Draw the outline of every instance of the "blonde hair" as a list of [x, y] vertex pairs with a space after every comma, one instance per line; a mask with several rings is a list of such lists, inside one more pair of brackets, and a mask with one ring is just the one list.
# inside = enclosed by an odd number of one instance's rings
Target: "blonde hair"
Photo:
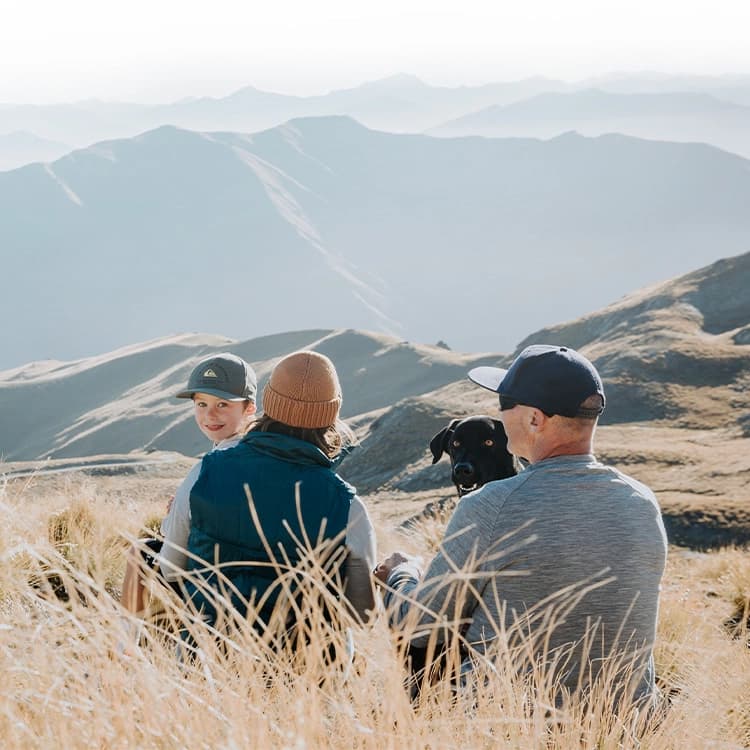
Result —
[[248, 431], [272, 432], [300, 439], [312, 444], [321, 450], [329, 459], [333, 459], [341, 453], [344, 448], [356, 444], [356, 439], [351, 429], [342, 421], [337, 419], [333, 425], [317, 428], [294, 427], [274, 419], [266, 414], [262, 414], [251, 423]]
[[[236, 434], [240, 436], [244, 436], [251, 428], [254, 421], [254, 412], [245, 416], [247, 417], [243, 422], [241, 430]], [[244, 406], [245, 412], [251, 404], [255, 406], [256, 402], [254, 398], [248, 398], [243, 400]]]

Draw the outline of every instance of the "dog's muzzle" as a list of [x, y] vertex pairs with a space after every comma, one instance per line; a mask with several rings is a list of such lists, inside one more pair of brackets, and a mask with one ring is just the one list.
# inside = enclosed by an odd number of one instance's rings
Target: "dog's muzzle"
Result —
[[467, 462], [461, 462], [454, 465], [453, 470], [453, 479], [459, 490], [459, 494], [464, 494], [476, 489], [478, 485], [476, 473], [472, 464]]

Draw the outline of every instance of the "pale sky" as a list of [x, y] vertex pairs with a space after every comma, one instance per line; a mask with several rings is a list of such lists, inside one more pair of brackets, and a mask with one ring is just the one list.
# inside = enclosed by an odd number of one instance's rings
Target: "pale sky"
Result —
[[750, 0], [427, 0], [271, 0], [261, 3], [250, 0], [132, 0], [116, 3], [106, 0], [0, 0], [0, 103], [44, 103], [93, 97], [146, 102], [169, 101], [188, 95], [223, 96], [246, 84], [293, 95], [320, 93], [401, 72], [411, 73], [434, 85], [478, 84], [537, 75], [573, 80], [616, 70], [707, 74], [750, 73]]

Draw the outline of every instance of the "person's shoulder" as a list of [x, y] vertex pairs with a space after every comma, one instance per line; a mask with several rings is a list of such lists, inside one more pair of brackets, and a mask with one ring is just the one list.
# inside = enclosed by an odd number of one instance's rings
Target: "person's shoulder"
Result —
[[514, 476], [489, 482], [470, 495], [476, 495], [481, 499], [497, 502], [499, 500], [503, 500], [516, 492], [525, 485], [532, 473], [525, 470], [521, 470]]
[[641, 482], [634, 478], [615, 469], [622, 480], [631, 487], [634, 493], [658, 507], [659, 503], [653, 490], [648, 485]]
[[341, 494], [351, 502], [358, 498], [356, 488], [351, 484], [345, 480], [337, 473], [333, 470], [326, 473], [332, 483], [339, 488]]
[[631, 476], [612, 466], [597, 462], [596, 467], [600, 473], [605, 475], [608, 479], [606, 488], [606, 492], [612, 501], [627, 501], [627, 505], [620, 507], [639, 508], [647, 508], [647, 514], [649, 518], [654, 511], [657, 515], [661, 513], [660, 503], [652, 489], [647, 485]]
[[229, 438], [227, 438], [215, 444], [210, 452], [224, 451], [235, 447], [239, 444], [243, 437], [242, 435], [236, 435]]
[[211, 450], [203, 456], [203, 461], [216, 462], [220, 463], [234, 457], [238, 456], [242, 454], [243, 436], [234, 436], [221, 441], [213, 446]]
[[464, 496], [460, 499], [455, 512], [464, 515], [469, 515], [480, 513], [484, 510], [495, 511], [525, 483], [527, 477], [522, 476], [522, 471], [518, 475], [504, 479], [492, 481]]
[[180, 486], [194, 483], [200, 474], [203, 466], [203, 458], [194, 463], [182, 481]]
[[369, 512], [366, 505], [362, 499], [356, 494], [349, 495], [350, 502], [349, 509], [349, 515], [350, 521], [354, 521], [358, 519], [363, 519], [371, 524]]
[[636, 479], [614, 467], [608, 466], [606, 468], [618, 479], [625, 484], [635, 493], [650, 501], [657, 502], [656, 497], [653, 491], [650, 487]]
[[231, 438], [220, 443], [214, 446], [212, 450], [204, 454], [199, 464], [202, 474], [213, 470], [213, 467], [228, 467], [233, 465], [232, 462], [237, 460], [240, 453], [240, 438]]

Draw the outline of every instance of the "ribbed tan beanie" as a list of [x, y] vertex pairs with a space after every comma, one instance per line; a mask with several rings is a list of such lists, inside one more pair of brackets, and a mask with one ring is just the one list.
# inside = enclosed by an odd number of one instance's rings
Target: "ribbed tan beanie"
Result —
[[291, 426], [305, 428], [319, 428], [333, 425], [337, 420], [341, 404], [341, 389], [335, 368], [329, 357], [312, 351], [300, 351], [288, 355], [278, 362], [272, 372], [263, 394], [263, 412], [274, 420]]

